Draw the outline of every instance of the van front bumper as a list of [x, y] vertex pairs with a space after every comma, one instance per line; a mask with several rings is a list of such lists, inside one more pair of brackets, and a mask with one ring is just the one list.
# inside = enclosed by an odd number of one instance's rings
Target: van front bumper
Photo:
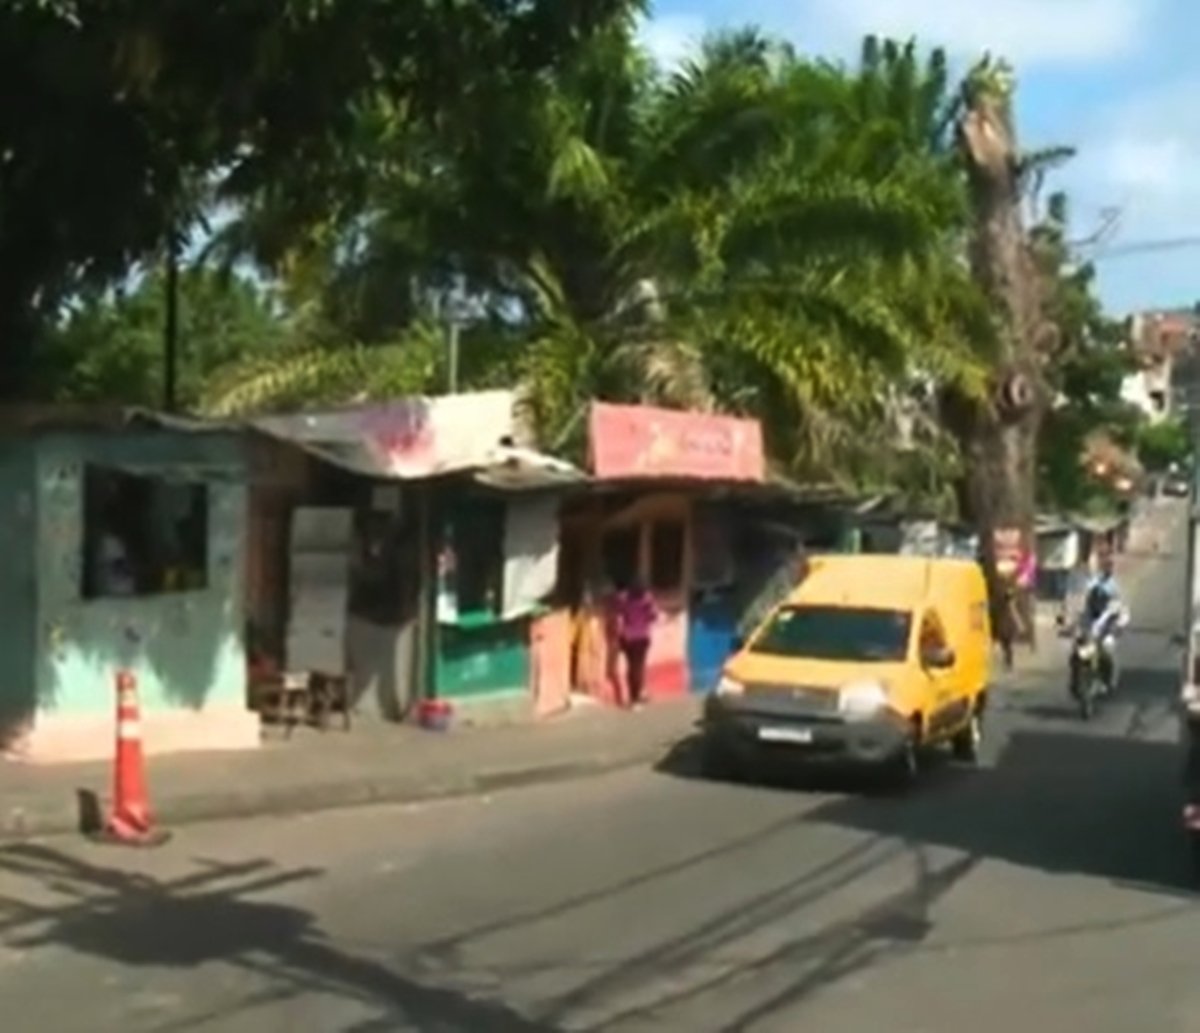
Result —
[[790, 707], [780, 699], [756, 699], [752, 696], [712, 696], [706, 698], [702, 721], [703, 735], [707, 746], [735, 761], [748, 764], [786, 763], [861, 766], [885, 765], [902, 754], [908, 743], [910, 725], [898, 714], [888, 711], [863, 719], [849, 718], [833, 713], [815, 713], [800, 706]]

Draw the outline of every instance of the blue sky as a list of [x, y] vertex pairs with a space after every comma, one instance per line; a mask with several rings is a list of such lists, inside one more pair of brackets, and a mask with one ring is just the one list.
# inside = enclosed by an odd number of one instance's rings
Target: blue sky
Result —
[[[964, 64], [987, 49], [1012, 60], [1019, 80], [1018, 125], [1025, 148], [1064, 144], [1078, 148], [1078, 157], [1052, 183], [1071, 194], [1075, 236], [1085, 238], [1118, 212], [1104, 246], [1115, 249], [1145, 241], [1200, 236], [1200, 70], [1197, 66], [1197, 44], [1200, 40], [1200, 5], [1194, 0], [658, 0], [641, 33], [646, 44], [666, 64], [680, 60], [707, 31], [750, 24], [787, 37], [803, 51], [853, 60], [862, 36], [871, 32], [943, 46]], [[1101, 296], [1115, 315], [1141, 308], [1191, 304], [1200, 299], [1200, 248], [1106, 257], [1097, 251]]]

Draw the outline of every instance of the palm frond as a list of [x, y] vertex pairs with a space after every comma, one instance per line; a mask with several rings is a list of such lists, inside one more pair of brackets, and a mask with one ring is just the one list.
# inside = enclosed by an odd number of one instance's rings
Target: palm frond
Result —
[[424, 332], [395, 345], [303, 349], [275, 357], [263, 357], [233, 365], [217, 372], [202, 395], [199, 410], [205, 415], [218, 418], [316, 406], [328, 406], [426, 393], [433, 385], [440, 367], [441, 343], [433, 334]]

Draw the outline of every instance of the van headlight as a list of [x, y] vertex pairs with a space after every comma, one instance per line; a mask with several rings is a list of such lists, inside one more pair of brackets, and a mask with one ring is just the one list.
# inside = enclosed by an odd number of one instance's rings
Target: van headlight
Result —
[[855, 718], [871, 717], [887, 707], [889, 702], [888, 691], [883, 683], [876, 681], [863, 681], [848, 684], [842, 687], [838, 696], [838, 708], [840, 713], [848, 717]]
[[727, 675], [722, 675], [717, 684], [715, 691], [716, 696], [739, 696], [744, 694], [745, 687], [743, 683]]

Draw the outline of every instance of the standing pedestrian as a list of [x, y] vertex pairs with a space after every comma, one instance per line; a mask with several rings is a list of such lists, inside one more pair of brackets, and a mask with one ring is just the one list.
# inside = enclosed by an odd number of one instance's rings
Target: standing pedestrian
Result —
[[657, 617], [657, 608], [652, 595], [641, 579], [635, 576], [627, 587], [618, 593], [615, 606], [616, 636], [620, 651], [625, 661], [626, 681], [628, 688], [628, 706], [640, 710], [644, 691], [647, 658], [651, 642], [653, 625]]

